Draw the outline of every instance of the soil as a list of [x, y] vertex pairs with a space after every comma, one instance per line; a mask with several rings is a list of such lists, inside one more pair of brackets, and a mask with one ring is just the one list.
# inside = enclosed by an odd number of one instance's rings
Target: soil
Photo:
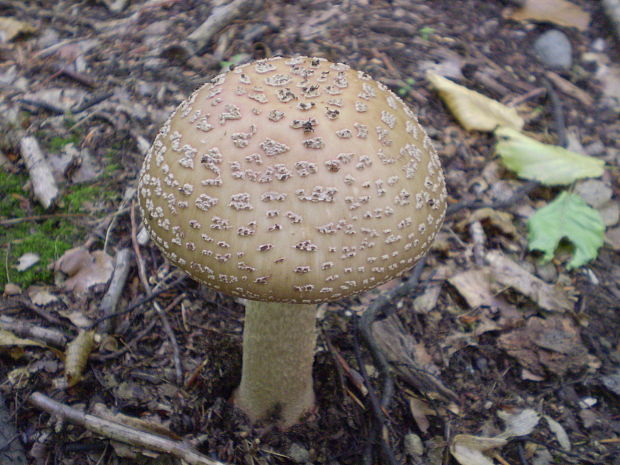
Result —
[[[578, 270], [567, 271], [568, 252], [560, 252], [550, 265], [551, 276], [543, 274], [536, 255], [527, 251], [526, 212], [545, 204], [561, 190], [538, 186], [503, 210], [513, 214], [517, 234], [505, 234], [494, 222], [483, 221], [487, 250], [501, 249], [528, 270], [571, 294], [573, 307], [556, 317], [514, 289], [500, 290], [500, 311], [491, 302], [473, 309], [448, 277], [475, 268], [470, 227], [458, 225], [476, 210], [466, 207], [449, 216], [415, 286], [376, 316], [380, 321], [395, 315], [410, 343], [424, 353], [425, 367], [454, 398], [414, 382], [393, 365], [394, 394], [380, 417], [372, 407], [372, 394], [383, 395], [383, 376], [355, 329], [360, 315], [376, 297], [393, 291], [395, 283], [358, 297], [323, 306], [315, 368], [317, 407], [302, 423], [285, 432], [266, 424], [251, 425], [228, 401], [240, 377], [243, 305], [186, 279], [170, 286], [156, 298], [162, 309], [174, 304], [168, 314], [183, 371], [183, 383], [177, 383], [171, 343], [152, 306], [145, 304], [117, 317], [114, 334], [98, 343], [78, 384], [63, 387], [63, 364], [52, 351], [30, 347], [0, 351], [0, 389], [29, 461], [38, 464], [178, 463], [175, 459], [141, 455], [138, 448], [122, 447], [69, 422], [61, 423], [27, 403], [31, 392], [38, 391], [65, 404], [91, 411], [98, 402], [110, 410], [163, 426], [208, 456], [229, 464], [457, 464], [449, 449], [457, 433], [491, 437], [504, 429], [496, 413], [531, 408], [561, 424], [573, 447], [566, 451], [556, 433], [542, 421], [529, 435], [515, 438], [496, 451], [495, 463], [517, 465], [555, 463], [620, 464], [620, 392], [609, 388], [609, 377], [620, 376], [620, 263], [618, 250], [606, 243], [595, 261]], [[525, 184], [498, 165], [492, 134], [462, 130], [425, 78], [425, 68], [442, 63], [462, 70], [461, 84], [504, 102], [532, 92], [519, 111], [527, 115], [526, 130], [556, 144], [561, 129], [576, 137], [590, 154], [605, 159], [608, 167], [604, 180], [612, 187], [614, 200], [619, 198], [620, 125], [617, 112], [606, 100], [602, 83], [594, 78], [598, 64], [587, 58], [601, 40], [609, 45], [604, 52], [610, 62], [618, 61], [618, 42], [599, 2], [572, 1], [592, 16], [587, 30], [507, 19], [507, 12], [514, 4], [495, 0], [421, 0], [265, 1], [262, 8], [241, 12], [191, 57], [173, 48], [209, 17], [217, 3], [194, 0], [130, 1], [127, 8], [115, 13], [109, 1], [0, 1], [0, 15], [31, 23], [34, 30], [0, 46], [3, 73], [13, 64], [23, 84], [0, 87], [4, 108], [17, 108], [22, 115], [20, 130], [36, 133], [43, 141], [68, 133], [61, 116], [23, 94], [49, 88], [77, 89], [103, 102], [74, 116], [84, 128], [79, 146], [88, 149], [98, 164], [111, 149], [119, 168], [101, 184], [118, 194], [118, 201], [107, 204], [96, 220], [83, 219], [95, 249], [103, 247], [111, 214], [118, 210], [127, 187], [135, 183], [143, 154], [165, 117], [187, 94], [232, 62], [277, 55], [309, 55], [344, 62], [386, 83], [413, 107], [441, 154], [451, 204], [497, 201], [492, 179], [515, 188]], [[0, 314], [59, 330], [72, 339], [78, 334], [75, 313], [96, 321], [106, 285], [98, 285], [79, 298], [58, 282], [45, 288], [60, 299], [39, 309], [26, 293], [0, 297]], [[532, 40], [551, 27], [562, 29], [573, 46], [573, 67], [554, 72], [592, 98], [588, 108], [572, 92], [555, 88], [564, 116], [563, 128], [557, 127], [557, 107], [544, 91], [547, 70], [532, 53]], [[577, 335], [571, 340], [580, 360], [567, 363], [561, 354], [530, 347], [517, 352], [507, 349], [506, 336], [529, 326], [531, 317], [549, 322], [556, 318]], [[142, 247], [142, 259], [154, 284], [172, 272], [154, 246]], [[136, 267], [132, 267], [118, 307], [119, 311], [146, 298]], [[126, 211], [109, 236], [110, 252], [131, 246], [132, 226]], [[15, 171], [26, 173], [17, 144], [10, 134], [2, 147]], [[442, 289], [431, 308], [419, 309], [419, 298], [435, 285]], [[503, 304], [518, 308], [523, 314], [510, 325], [501, 321]], [[488, 331], [474, 331], [482, 321], [497, 324]], [[416, 437], [423, 443], [423, 455], [414, 454]], [[61, 54], [49, 48], [64, 41]], [[27, 368], [19, 380], [14, 379], [18, 368]], [[540, 362], [546, 355], [556, 364]]]

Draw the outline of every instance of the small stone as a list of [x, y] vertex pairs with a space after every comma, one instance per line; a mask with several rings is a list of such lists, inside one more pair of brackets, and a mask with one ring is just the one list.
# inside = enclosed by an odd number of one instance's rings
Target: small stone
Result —
[[21, 288], [17, 285], [12, 283], [7, 283], [4, 288], [3, 295], [6, 296], [13, 296], [21, 294], [22, 292]]
[[549, 30], [540, 36], [534, 43], [534, 48], [541, 63], [552, 68], [558, 68], [567, 69], [571, 67], [572, 63], [572, 47], [570, 41], [564, 33], [558, 30]]
[[558, 274], [555, 266], [551, 261], [546, 263], [536, 263], [536, 273], [540, 278], [549, 283], [553, 283], [556, 281]]
[[620, 220], [620, 206], [617, 201], [611, 200], [598, 208], [599, 213], [600, 213], [604, 223], [607, 227], [616, 225]]
[[575, 190], [589, 205], [597, 209], [610, 200], [612, 196], [612, 189], [602, 181], [594, 179], [589, 179], [577, 183]]
[[298, 443], [294, 442], [288, 447], [287, 455], [296, 463], [300, 463], [305, 464], [310, 461], [310, 454], [308, 450], [304, 447]]
[[404, 439], [404, 444], [405, 452], [409, 455], [418, 457], [423, 455], [424, 451], [424, 446], [420, 437], [416, 434], [412, 433], [408, 433]]

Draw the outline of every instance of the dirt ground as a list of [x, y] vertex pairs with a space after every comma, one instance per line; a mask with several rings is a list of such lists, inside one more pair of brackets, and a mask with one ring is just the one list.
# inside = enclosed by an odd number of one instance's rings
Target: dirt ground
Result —
[[[586, 27], [509, 18], [517, 2], [493, 0], [435, 0], [249, 1], [206, 40], [186, 40], [224, 2], [168, 0], [0, 1], [0, 15], [24, 22], [18, 35], [0, 43], [3, 171], [28, 174], [20, 149], [20, 138], [33, 133], [46, 153], [53, 151], [53, 139], [76, 136], [77, 155], [64, 166], [59, 183], [61, 192], [81, 182], [94, 184], [109, 194], [85, 206], [87, 214], [69, 218], [86, 229], [74, 244], [115, 257], [121, 249], [131, 249], [137, 229], [130, 198], [146, 150], [166, 116], [194, 89], [231, 65], [277, 55], [320, 56], [367, 72], [401, 95], [419, 116], [441, 155], [452, 207], [429, 258], [402, 287], [393, 282], [367, 294], [321, 307], [319, 344], [314, 367], [318, 408], [305, 422], [284, 432], [265, 424], [252, 425], [227, 402], [240, 377], [243, 306], [176, 273], [150, 243], [142, 247], [140, 260], [152, 285], [164, 291], [147, 301], [134, 254], [112, 327], [90, 343], [77, 383], [68, 387], [63, 352], [80, 331], [100, 318], [108, 280], [81, 293], [69, 289], [58, 272], [55, 281], [32, 283], [23, 289], [6, 288], [0, 300], [0, 316], [62, 335], [58, 344], [18, 328], [13, 331], [24, 339], [43, 341], [45, 347], [7, 343], [6, 333], [0, 345], [0, 396], [4, 396], [4, 422], [16, 431], [0, 442], [0, 464], [21, 462], [13, 448], [24, 447], [28, 464], [101, 464], [178, 463], [180, 459], [120, 443], [42, 411], [28, 400], [37, 391], [67, 406], [116, 420], [194, 446], [201, 454], [227, 464], [458, 464], [471, 465], [620, 464], [620, 267], [617, 224], [608, 226], [609, 237], [595, 261], [569, 272], [570, 248], [563, 248], [548, 265], [527, 249], [527, 218], [562, 189], [529, 184], [503, 168], [495, 153], [493, 134], [462, 129], [426, 78], [426, 70], [434, 69], [495, 100], [514, 105], [526, 121], [525, 130], [547, 143], [561, 145], [562, 139], [607, 163], [602, 180], [611, 190], [613, 203], [619, 199], [620, 119], [610, 82], [598, 77], [602, 67], [618, 63], [620, 43], [599, 2], [572, 0], [590, 19]], [[535, 55], [532, 42], [548, 29], [561, 29], [572, 45], [572, 65], [567, 69], [549, 69]], [[507, 428], [500, 417], [535, 411], [539, 422], [527, 431], [477, 453], [476, 438], [494, 438]], [[386, 397], [386, 375], [357, 329], [373, 327], [370, 349], [378, 347], [390, 360], [393, 394]], [[515, 265], [537, 291], [528, 292], [506, 279], [489, 284], [488, 276]], [[391, 297], [368, 322], [360, 316], [380, 296]], [[36, 199], [27, 186], [18, 201], [33, 216]], [[11, 228], [12, 215], [0, 216], [2, 227]], [[471, 452], [466, 458], [455, 451], [461, 443]], [[157, 315], [153, 301], [167, 314], [167, 323]], [[67, 220], [54, 207], [45, 213]], [[481, 203], [495, 207], [480, 215]]]

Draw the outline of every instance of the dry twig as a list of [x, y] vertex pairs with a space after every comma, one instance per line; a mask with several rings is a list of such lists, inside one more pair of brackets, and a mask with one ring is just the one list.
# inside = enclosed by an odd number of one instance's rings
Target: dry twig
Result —
[[164, 453], [170, 454], [183, 460], [192, 465], [226, 465], [221, 462], [213, 460], [201, 454], [187, 444], [154, 434], [136, 429], [123, 424], [103, 419], [92, 414], [88, 414], [56, 401], [38, 392], [34, 392], [29, 400], [32, 405], [64, 420], [83, 427], [97, 434], [125, 444]]
[[[180, 350], [173, 330], [168, 320], [167, 316], [158, 303], [154, 300], [153, 306], [162, 322], [163, 327], [172, 347], [176, 381], [177, 385], [183, 386], [183, 371], [181, 361]], [[153, 294], [147, 279], [144, 262], [141, 255], [137, 238], [137, 227], [135, 219], [135, 205], [132, 205], [130, 212], [132, 244], [138, 265], [138, 270], [140, 279], [148, 295]]]

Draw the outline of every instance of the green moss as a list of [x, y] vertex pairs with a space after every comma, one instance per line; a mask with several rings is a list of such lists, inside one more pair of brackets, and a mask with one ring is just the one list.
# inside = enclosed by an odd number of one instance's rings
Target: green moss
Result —
[[[0, 221], [34, 216], [59, 214], [51, 218], [33, 221], [28, 220], [0, 226], [0, 290], [8, 281], [25, 288], [34, 283], [41, 284], [52, 282], [53, 274], [48, 268], [49, 264], [60, 257], [65, 251], [83, 241], [86, 234], [86, 227], [81, 225], [85, 220], [80, 217], [68, 217], [63, 214], [86, 213], [93, 214], [107, 207], [108, 202], [117, 199], [118, 193], [96, 184], [68, 186], [54, 211], [46, 211], [30, 198], [29, 194], [22, 189], [29, 178], [25, 175], [8, 173], [0, 168]], [[39, 254], [40, 262], [22, 273], [16, 269], [19, 257], [28, 252]]]

